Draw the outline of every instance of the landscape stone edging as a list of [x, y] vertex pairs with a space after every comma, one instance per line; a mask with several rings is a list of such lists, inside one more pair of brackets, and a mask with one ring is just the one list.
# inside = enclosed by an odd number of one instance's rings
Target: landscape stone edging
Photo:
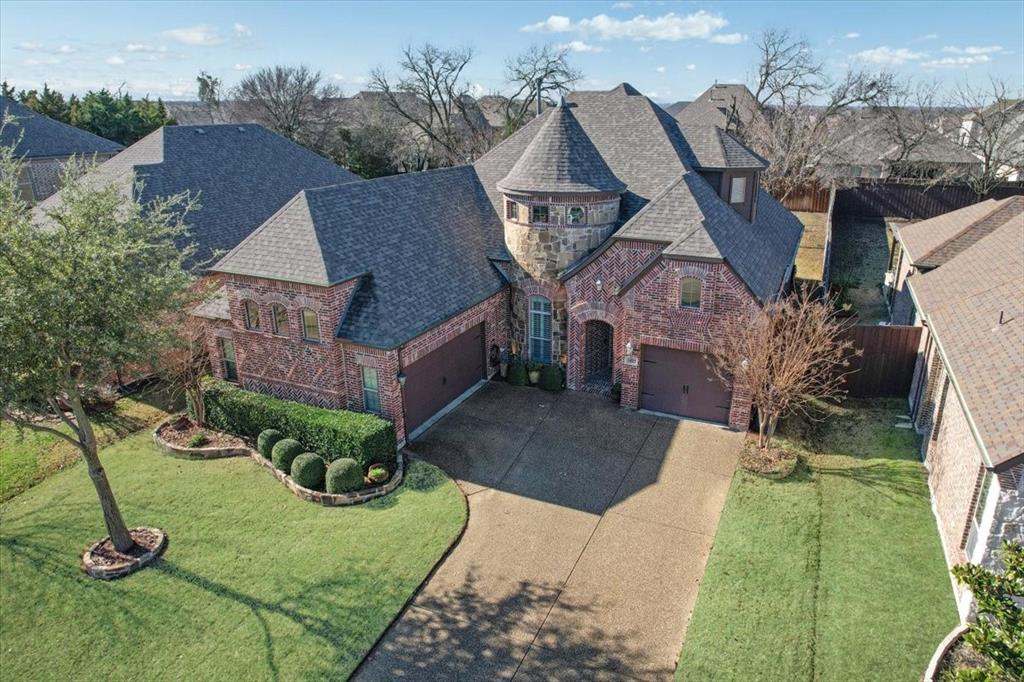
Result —
[[961, 639], [963, 635], [969, 628], [969, 624], [960, 624], [951, 631], [942, 641], [936, 649], [930, 661], [923, 678], [924, 682], [935, 682], [935, 675], [939, 665], [944, 659], [949, 650]]
[[[189, 459], [214, 459], [248, 455], [251, 449], [246, 446], [234, 447], [219, 447], [215, 446], [203, 447], [189, 447], [176, 445], [160, 437], [159, 432], [164, 426], [180, 419], [183, 415], [179, 413], [166, 418], [155, 427], [153, 434], [155, 444], [162, 449], [172, 455]], [[229, 436], [238, 437], [231, 434], [224, 434]], [[210, 431], [217, 431], [214, 429], [206, 429]]]
[[168, 541], [166, 532], [159, 528], [139, 527], [129, 529], [129, 533], [139, 530], [147, 530], [155, 533], [159, 536], [159, 541], [154, 549], [147, 552], [127, 563], [109, 567], [97, 565], [92, 558], [92, 554], [98, 547], [109, 539], [109, 535], [105, 537], [88, 547], [82, 555], [82, 569], [90, 576], [98, 579], [111, 580], [123, 577], [135, 572], [151, 563], [161, 555], [167, 547]]

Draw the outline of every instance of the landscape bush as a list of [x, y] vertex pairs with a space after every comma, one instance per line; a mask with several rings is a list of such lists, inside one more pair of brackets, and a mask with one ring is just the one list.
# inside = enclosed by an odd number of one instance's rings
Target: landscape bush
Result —
[[257, 440], [257, 449], [264, 458], [271, 460], [272, 449], [276, 443], [284, 438], [284, 434], [275, 429], [267, 429], [259, 433]]
[[343, 458], [331, 462], [327, 469], [326, 476], [326, 493], [341, 493], [350, 492], [360, 489], [363, 485], [363, 476], [362, 467], [352, 458]]
[[519, 386], [527, 385], [527, 371], [526, 366], [521, 359], [515, 359], [510, 363], [508, 371], [508, 383], [512, 385]]
[[543, 390], [556, 392], [562, 390], [562, 370], [556, 365], [546, 365], [541, 371], [539, 385]]
[[396, 438], [393, 425], [387, 420], [373, 414], [321, 408], [248, 391], [228, 382], [208, 377], [204, 382], [207, 421], [210, 426], [248, 438], [255, 438], [266, 429], [278, 430], [305, 444], [306, 449], [318, 453], [327, 463], [342, 458], [355, 459], [364, 470], [372, 463], [381, 462], [393, 470], [396, 460]]
[[286, 438], [277, 442], [272, 449], [272, 461], [275, 467], [279, 470], [286, 473], [290, 472], [293, 461], [304, 451], [302, 444], [294, 439]]
[[190, 438], [188, 442], [188, 446], [192, 448], [196, 448], [201, 447], [207, 443], [208, 439], [207, 435], [201, 432], [196, 434], [195, 434]]
[[317, 453], [307, 452], [297, 456], [292, 463], [290, 474], [295, 483], [306, 488], [322, 491], [326, 473], [326, 466], [322, 458]]

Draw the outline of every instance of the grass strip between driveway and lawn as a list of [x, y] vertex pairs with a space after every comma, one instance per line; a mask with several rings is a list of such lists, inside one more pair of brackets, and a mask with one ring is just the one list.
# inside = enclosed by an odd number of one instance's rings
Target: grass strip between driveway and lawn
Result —
[[680, 680], [919, 680], [936, 645], [958, 621], [950, 583], [931, 508], [924, 470], [917, 458], [917, 435], [911, 430], [893, 428], [898, 414], [906, 411], [903, 400], [828, 406], [828, 421], [810, 424], [793, 419], [781, 440], [786, 447], [801, 454], [801, 463], [791, 477], [779, 482], [739, 470], [734, 477], [685, 640], [676, 677]]
[[247, 458], [200, 461], [177, 460], [157, 450], [148, 429], [103, 450], [100, 454], [128, 525], [159, 526], [167, 531], [170, 543], [162, 560], [134, 575], [108, 583], [88, 578], [78, 567], [83, 548], [105, 534], [96, 495], [83, 466], [58, 473], [0, 507], [0, 643], [5, 673], [23, 680], [82, 679], [295, 680], [347, 678], [459, 534], [466, 520], [466, 504], [455, 483], [436, 467], [412, 461], [404, 484], [389, 496], [353, 507], [327, 508], [298, 499]]

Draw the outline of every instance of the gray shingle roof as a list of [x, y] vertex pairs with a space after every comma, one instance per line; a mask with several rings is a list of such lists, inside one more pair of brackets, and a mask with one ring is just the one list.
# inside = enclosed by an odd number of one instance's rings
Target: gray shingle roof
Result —
[[[143, 182], [142, 202], [187, 191], [198, 196], [200, 208], [186, 218], [190, 228], [188, 239], [198, 246], [195, 262], [206, 263], [213, 254], [231, 249], [303, 189], [361, 180], [358, 176], [307, 149], [255, 124], [204, 126], [168, 126], [157, 130], [96, 168], [91, 182], [121, 185], [126, 193], [132, 187], [133, 177]], [[58, 193], [40, 204], [42, 211], [61, 199]]]
[[758, 113], [760, 109], [754, 96], [744, 84], [719, 84], [715, 83], [686, 106], [675, 112], [675, 118], [685, 125], [692, 124], [717, 126], [724, 129], [728, 127], [729, 117], [733, 107], [743, 123], [749, 123]]
[[121, 145], [89, 132], [39, 114], [10, 98], [2, 97], [0, 101], [0, 119], [10, 116], [15, 119], [14, 123], [5, 125], [0, 133], [0, 144], [7, 146], [17, 143], [15, 151], [17, 155], [27, 158], [64, 157], [73, 155], [114, 154], [122, 149]]
[[907, 280], [922, 313], [936, 339], [981, 442], [990, 465], [998, 469], [1010, 465], [1024, 456], [1024, 304], [1024, 215], [1017, 214], [938, 268], [923, 274], [914, 274]]
[[696, 168], [720, 170], [725, 169], [764, 169], [768, 167], [768, 162], [737, 140], [734, 136], [717, 126], [692, 123], [680, 123], [684, 135], [693, 153], [689, 163]]
[[506, 283], [487, 257], [494, 247], [490, 235], [501, 235], [501, 225], [472, 166], [462, 166], [304, 191], [219, 262], [213, 270], [328, 286], [363, 275], [357, 292], [337, 334], [342, 338], [373, 347], [393, 348], [501, 290]]
[[562, 101], [546, 118], [539, 130], [511, 170], [498, 184], [499, 189], [512, 192], [573, 193], [596, 192], [621, 192], [627, 186], [616, 177], [573, 115], [571, 104]]

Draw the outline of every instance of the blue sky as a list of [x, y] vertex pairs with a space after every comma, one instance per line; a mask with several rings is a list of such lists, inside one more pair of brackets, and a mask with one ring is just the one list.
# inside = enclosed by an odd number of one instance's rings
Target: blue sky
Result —
[[232, 85], [251, 69], [274, 64], [309, 64], [352, 93], [363, 88], [367, 74], [375, 65], [394, 66], [401, 46], [428, 40], [443, 46], [472, 46], [478, 53], [467, 75], [478, 92], [501, 91], [503, 60], [536, 43], [563, 44], [574, 50], [572, 60], [587, 76], [580, 88], [601, 89], [626, 80], [658, 101], [690, 99], [715, 81], [748, 81], [757, 57], [753, 41], [765, 28], [786, 28], [809, 39], [819, 58], [837, 73], [853, 63], [893, 70], [900, 74], [947, 85], [966, 81], [983, 85], [991, 75], [1008, 80], [1017, 89], [1024, 89], [1024, 2], [722, 2], [447, 2], [301, 3], [239, 2], [57, 3], [0, 1], [0, 77], [19, 88], [41, 86], [44, 81], [66, 93], [125, 84], [132, 94], [178, 99], [194, 98], [196, 73], [203, 68]]

